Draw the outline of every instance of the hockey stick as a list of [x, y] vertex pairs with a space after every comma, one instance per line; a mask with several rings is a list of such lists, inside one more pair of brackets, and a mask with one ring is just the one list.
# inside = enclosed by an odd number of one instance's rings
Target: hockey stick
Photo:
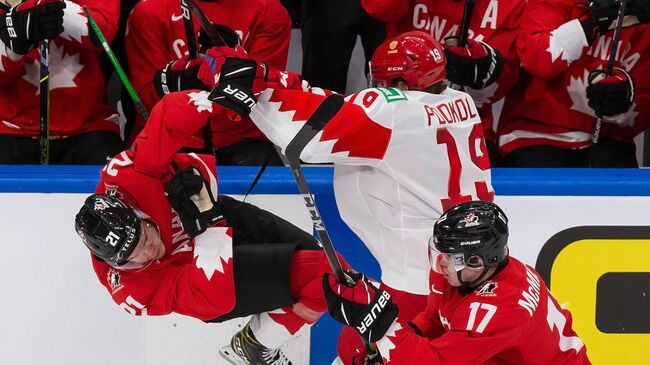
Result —
[[473, 11], [474, 3], [475, 5], [475, 0], [465, 0], [463, 15], [459, 31], [459, 35], [458, 46], [461, 47], [465, 47], [467, 42], [470, 22]]
[[338, 281], [342, 283], [354, 284], [351, 278], [345, 274], [339, 261], [324, 223], [317, 207], [310, 189], [304, 176], [300, 163], [300, 155], [304, 148], [312, 139], [335, 115], [341, 108], [344, 102], [343, 97], [337, 94], [334, 94], [327, 97], [318, 107], [312, 115], [290, 142], [285, 149], [285, 155], [299, 190], [309, 211], [312, 222], [322, 247], [326, 255], [330, 265]]
[[194, 0], [181, 0], [187, 2], [187, 4], [201, 26], [201, 28], [205, 31], [213, 45], [218, 46], [223, 46], [227, 45], [227, 44], [219, 32], [211, 26], [212, 23], [201, 9]]
[[127, 90], [132, 99], [137, 110], [144, 119], [146, 121], [149, 117], [149, 113], [136, 92], [133, 88], [127, 76], [105, 38], [99, 27], [90, 12], [87, 6], [83, 6], [83, 9], [87, 17], [90, 27], [97, 37], [108, 56], [110, 61], [114, 67], [124, 86]]
[[[607, 76], [611, 75], [613, 71], [620, 40], [622, 27], [624, 22], [624, 16], [626, 4], [626, 0], [620, 0], [620, 3], [617, 18], [617, 23], [614, 32], [612, 47], [610, 53], [607, 66], [606, 73]], [[598, 142], [603, 120], [603, 115], [597, 115], [594, 131], [592, 135], [589, 156], [589, 164], [591, 167], [595, 153], [596, 146]]]
[[40, 138], [39, 142], [40, 148], [40, 163], [43, 165], [48, 165], [50, 157], [49, 128], [50, 130], [50, 105], [49, 94], [50, 90], [49, 85], [49, 40], [46, 39], [41, 42], [40, 47], [40, 77], [39, 81], [40, 95], [40, 121], [39, 119]]
[[[186, 2], [186, 0], [180, 0], [180, 5], [182, 13], [187, 45], [188, 51], [189, 59], [194, 59], [198, 58], [198, 50], [195, 32], [190, 11]], [[207, 154], [214, 154], [214, 147], [212, 137], [212, 132], [209, 121], [202, 129], [205, 150]]]
[[[335, 251], [330, 237], [317, 207], [310, 189], [302, 170], [300, 163], [300, 155], [306, 146], [325, 126], [337, 113], [343, 106], [344, 100], [342, 96], [338, 94], [332, 94], [325, 98], [290, 142], [285, 149], [285, 155], [299, 190], [310, 213], [313, 225], [319, 238], [320, 244], [326, 255], [329, 263], [337, 279], [337, 281], [351, 287], [356, 284], [354, 280], [344, 272]], [[377, 354], [376, 345], [368, 343], [362, 338], [367, 351], [367, 356], [374, 358]]]
[[190, 59], [196, 59], [198, 56], [198, 50], [197, 43], [195, 38], [194, 29], [190, 12], [185, 0], [180, 0], [180, 4], [183, 18], [184, 28], [185, 32], [188, 51]]

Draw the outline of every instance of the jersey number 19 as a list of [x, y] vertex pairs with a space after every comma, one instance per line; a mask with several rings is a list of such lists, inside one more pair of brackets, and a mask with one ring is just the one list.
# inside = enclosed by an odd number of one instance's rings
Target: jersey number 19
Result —
[[[446, 128], [439, 128], [437, 131], [437, 144], [445, 144], [447, 152], [449, 163], [448, 197], [440, 200], [444, 212], [455, 205], [473, 200], [471, 195], [463, 195], [460, 184], [462, 169], [462, 162], [459, 153], [456, 141], [450, 131]], [[470, 159], [475, 166], [484, 171], [490, 169], [490, 164], [486, 146], [482, 138], [483, 137], [481, 124], [474, 124], [470, 133], [468, 142]], [[475, 181], [474, 185], [478, 199], [486, 201], [493, 201], [494, 195], [494, 191], [489, 191], [487, 181]], [[479, 156], [476, 148], [478, 142], [481, 153]]]

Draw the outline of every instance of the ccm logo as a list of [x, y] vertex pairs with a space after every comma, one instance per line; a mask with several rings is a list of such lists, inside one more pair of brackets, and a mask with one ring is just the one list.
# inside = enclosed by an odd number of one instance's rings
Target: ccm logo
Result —
[[226, 86], [223, 91], [228, 94], [232, 96], [236, 99], [241, 101], [244, 104], [250, 107], [251, 108], [253, 108], [256, 103], [255, 99], [254, 99], [244, 92], [236, 88], [231, 88], [230, 85], [226, 85]]
[[384, 309], [388, 303], [390, 299], [390, 295], [388, 292], [384, 291], [377, 301], [373, 306], [371, 310], [364, 318], [360, 326], [356, 327], [359, 332], [363, 334], [372, 326], [377, 317]]

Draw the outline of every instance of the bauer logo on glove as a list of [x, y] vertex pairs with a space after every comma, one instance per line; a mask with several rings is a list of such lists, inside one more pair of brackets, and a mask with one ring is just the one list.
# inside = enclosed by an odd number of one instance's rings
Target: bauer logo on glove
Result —
[[393, 303], [389, 293], [375, 287], [365, 275], [350, 271], [346, 271], [347, 275], [354, 280], [355, 285], [351, 286], [338, 282], [335, 276], [330, 274], [324, 274], [322, 283], [329, 312], [333, 319], [345, 325], [354, 327], [366, 343], [373, 343], [382, 338], [390, 326], [395, 320], [399, 310], [397, 305]]

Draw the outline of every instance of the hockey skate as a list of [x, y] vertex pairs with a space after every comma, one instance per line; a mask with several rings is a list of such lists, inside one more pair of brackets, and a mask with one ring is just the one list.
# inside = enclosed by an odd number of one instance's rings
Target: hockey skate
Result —
[[231, 363], [237, 365], [291, 365], [292, 363], [280, 349], [271, 349], [264, 346], [258, 342], [247, 324], [243, 329], [235, 334], [232, 338], [230, 344], [220, 349], [220, 354]]

